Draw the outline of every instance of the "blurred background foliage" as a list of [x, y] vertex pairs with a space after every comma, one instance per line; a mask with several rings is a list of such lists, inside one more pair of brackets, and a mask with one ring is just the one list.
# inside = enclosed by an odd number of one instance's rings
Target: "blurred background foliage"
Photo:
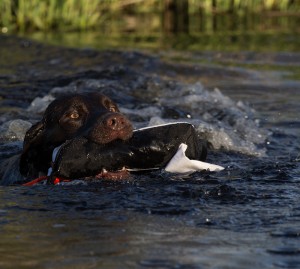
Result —
[[[7, 29], [23, 31], [60, 29], [64, 31], [94, 29], [118, 17], [134, 15], [157, 14], [159, 20], [163, 21], [167, 20], [178, 19], [183, 16], [196, 16], [201, 17], [222, 14], [233, 14], [237, 16], [248, 16], [254, 13], [259, 13], [263, 16], [299, 16], [299, 0], [0, 0], [0, 24], [2, 28], [6, 27]], [[178, 29], [184, 31], [188, 24], [188, 19]], [[174, 25], [167, 26], [166, 23], [161, 25], [167, 27], [174, 27]], [[155, 27], [155, 23], [149, 26]], [[168, 12], [173, 14], [168, 16]]]
[[[300, 0], [0, 0], [0, 29], [2, 33], [21, 34], [42, 40], [48, 39], [52, 42], [62, 42], [68, 45], [77, 43], [80, 47], [80, 42], [86, 45], [97, 42], [97, 46], [110, 47], [123, 46], [156, 47], [171, 47], [179, 49], [203, 49], [208, 43], [216, 48], [222, 44], [233, 50], [240, 49], [242, 45], [247, 49], [253, 49], [253, 45], [262, 40], [267, 40], [271, 48], [260, 48], [264, 49], [270, 49], [274, 46], [289, 46], [288, 42], [290, 38], [296, 39], [288, 49], [293, 51], [298, 50], [299, 41], [295, 36], [299, 35], [300, 15]], [[99, 44], [99, 38], [103, 40]]]

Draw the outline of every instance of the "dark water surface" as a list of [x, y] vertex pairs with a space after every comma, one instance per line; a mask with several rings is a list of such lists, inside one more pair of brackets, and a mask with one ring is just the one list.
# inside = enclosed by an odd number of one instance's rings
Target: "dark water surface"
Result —
[[44, 45], [12, 37], [0, 36], [0, 139], [0, 161], [18, 151], [22, 137], [30, 124], [39, 119], [48, 102], [64, 92], [96, 90], [108, 94], [116, 101], [137, 127], [164, 122], [183, 120], [193, 123], [199, 133], [211, 143], [208, 161], [224, 166], [225, 170], [219, 173], [199, 172], [186, 177], [169, 174], [163, 171], [137, 175], [125, 182], [98, 181], [87, 183], [78, 181], [71, 185], [22, 187], [16, 186], [0, 186], [0, 268], [190, 268], [300, 268], [300, 170], [299, 166], [300, 134], [300, 106], [299, 53], [254, 53], [246, 52], [234, 53], [200, 52], [196, 53], [162, 52], [155, 55], [130, 51], [96, 51], [89, 49], [68, 49]]

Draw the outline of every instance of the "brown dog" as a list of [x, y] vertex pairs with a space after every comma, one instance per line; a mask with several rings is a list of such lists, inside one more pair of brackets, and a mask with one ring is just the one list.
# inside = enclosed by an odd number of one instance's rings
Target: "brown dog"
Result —
[[102, 144], [108, 143], [116, 139], [127, 140], [132, 136], [133, 127], [130, 122], [119, 110], [116, 104], [106, 96], [98, 93], [86, 93], [84, 94], [78, 94], [66, 95], [55, 100], [48, 106], [41, 121], [32, 126], [27, 132], [24, 141], [23, 149], [20, 159], [20, 172], [26, 178], [32, 178], [47, 174], [47, 170], [51, 165], [51, 159], [53, 150], [67, 140], [79, 136], [84, 136], [90, 140], [97, 143]]

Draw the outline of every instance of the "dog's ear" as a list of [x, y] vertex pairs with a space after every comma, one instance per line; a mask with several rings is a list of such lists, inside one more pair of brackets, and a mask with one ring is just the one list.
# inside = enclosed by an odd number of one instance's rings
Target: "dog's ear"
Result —
[[23, 144], [23, 150], [21, 154], [20, 161], [20, 171], [22, 175], [26, 176], [29, 172], [32, 169], [28, 166], [30, 166], [32, 157], [33, 158], [39, 158], [39, 156], [31, 156], [35, 154], [33, 150], [32, 153], [30, 149], [32, 147], [36, 148], [44, 135], [44, 123], [45, 122], [41, 121], [32, 126], [26, 133]]
[[31, 145], [36, 143], [40, 140], [43, 135], [44, 131], [44, 125], [43, 121], [41, 121], [35, 124], [26, 132], [23, 144], [23, 152], [28, 150]]

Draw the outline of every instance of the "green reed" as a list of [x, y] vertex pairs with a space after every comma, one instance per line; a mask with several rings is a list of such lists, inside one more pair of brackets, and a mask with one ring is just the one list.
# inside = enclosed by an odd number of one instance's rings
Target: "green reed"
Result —
[[13, 28], [21, 31], [35, 29], [46, 30], [59, 28], [71, 30], [86, 29], [93, 27], [100, 24], [102, 20], [102, 15], [103, 11], [107, 5], [107, 1], [95, 0], [63, 0], [65, 1], [57, 0], [0, 0], [0, 25], [3, 27], [13, 27]]
[[[3, 33], [8, 29], [21, 31], [34, 30], [51, 30], [55, 29], [66, 30], [81, 30], [94, 28], [100, 25], [114, 14], [121, 14], [129, 7], [134, 13], [145, 12], [162, 12], [164, 0], [0, 0], [0, 29]], [[246, 12], [263, 12], [267, 11], [288, 12], [292, 12], [296, 13], [300, 10], [299, 0], [188, 0], [189, 8], [189, 12], [192, 13], [198, 12], [201, 8], [202, 12], [209, 14], [221, 12], [233, 12], [237, 13]], [[173, 0], [177, 2], [182, 0]]]

